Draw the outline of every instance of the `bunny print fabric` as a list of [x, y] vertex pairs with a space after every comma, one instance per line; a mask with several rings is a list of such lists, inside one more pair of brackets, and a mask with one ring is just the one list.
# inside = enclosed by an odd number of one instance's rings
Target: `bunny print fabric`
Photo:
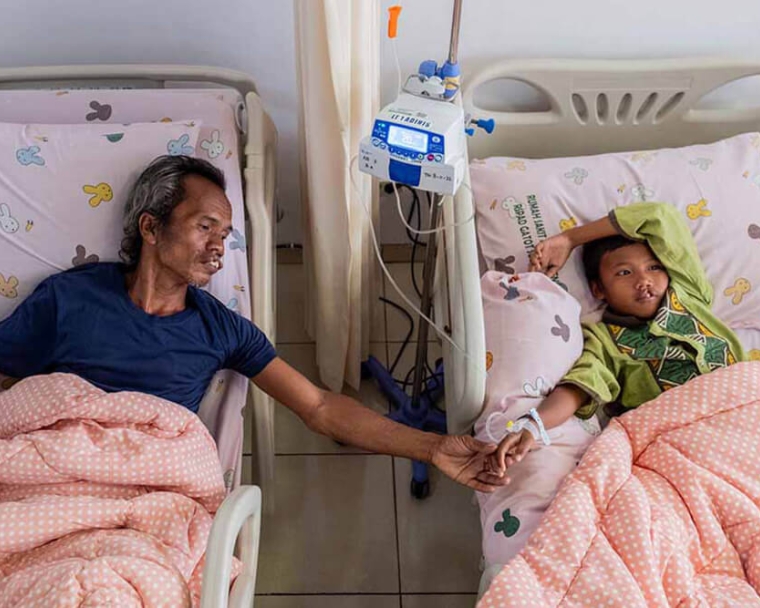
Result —
[[[583, 341], [580, 319], [580, 304], [560, 286], [540, 273], [511, 274], [507, 272], [487, 271], [481, 280], [486, 336], [487, 359], [486, 402], [483, 412], [475, 424], [476, 437], [487, 442], [499, 442], [505, 434], [507, 422], [518, 418], [537, 406], [569, 370], [582, 351]], [[600, 431], [596, 416], [586, 422], [574, 417], [548, 432], [553, 445], [529, 453], [509, 474], [511, 483], [489, 495], [478, 493], [483, 534], [483, 552], [487, 568], [484, 579], [519, 552], [547, 509], [561, 482], [575, 467], [578, 461]]]
[[[498, 270], [504, 259], [510, 259], [513, 273], [527, 270], [529, 255], [540, 240], [603, 216], [613, 209], [636, 202], [666, 201], [676, 207], [692, 233], [708, 277], [715, 291], [714, 313], [733, 329], [760, 329], [760, 265], [750, 262], [760, 256], [760, 133], [747, 133], [711, 144], [672, 149], [628, 152], [569, 158], [539, 159], [492, 158], [472, 161], [470, 171], [477, 216], [478, 240], [488, 268]], [[560, 272], [560, 279], [581, 303], [584, 318], [597, 316], [598, 305], [587, 287], [578, 250]]]
[[[85, 262], [111, 258], [116, 259], [121, 238], [122, 210], [129, 186], [139, 171], [154, 158], [166, 153], [173, 143], [184, 137], [195, 145], [200, 129], [186, 122], [173, 124], [89, 125], [21, 125], [0, 123], [0, 147], [10, 148], [7, 154], [0, 156], [0, 227], [0, 319], [7, 317], [24, 298], [47, 276]], [[121, 137], [115, 143], [112, 136], [117, 129]]]

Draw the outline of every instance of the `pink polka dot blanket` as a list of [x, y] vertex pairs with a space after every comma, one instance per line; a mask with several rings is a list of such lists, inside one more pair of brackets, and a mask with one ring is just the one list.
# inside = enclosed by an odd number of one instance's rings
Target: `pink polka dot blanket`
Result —
[[603, 606], [624, 608], [678, 606], [760, 606], [760, 376], [760, 362], [747, 362], [701, 376], [614, 420], [590, 448], [575, 471], [566, 479], [540, 525], [520, 554], [503, 567], [479, 602], [478, 608], [503, 607]]
[[93, 606], [194, 606], [198, 604], [204, 553], [213, 517], [226, 494], [215, 443], [198, 417], [186, 409], [156, 397], [132, 392], [106, 393], [72, 374], [56, 374], [27, 378], [0, 395], [0, 607]]

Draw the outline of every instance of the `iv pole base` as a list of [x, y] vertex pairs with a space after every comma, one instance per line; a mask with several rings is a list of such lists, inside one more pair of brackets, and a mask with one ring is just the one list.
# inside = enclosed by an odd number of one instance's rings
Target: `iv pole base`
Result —
[[[435, 376], [427, 380], [425, 390], [421, 393], [418, 404], [413, 404], [413, 398], [402, 391], [387, 369], [371, 355], [362, 365], [362, 376], [375, 378], [381, 391], [391, 401], [391, 412], [387, 415], [391, 420], [419, 430], [443, 434], [447, 432], [445, 413], [433, 406], [443, 393], [443, 368], [441, 363], [435, 370]], [[413, 498], [424, 499], [429, 495], [430, 488], [427, 463], [412, 460], [412, 475], [410, 490]]]

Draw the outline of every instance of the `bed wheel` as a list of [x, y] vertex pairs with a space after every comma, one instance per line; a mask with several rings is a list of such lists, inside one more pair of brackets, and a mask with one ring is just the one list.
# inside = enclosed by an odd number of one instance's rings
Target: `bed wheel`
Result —
[[430, 485], [429, 480], [419, 482], [412, 478], [410, 487], [411, 493], [413, 497], [419, 500], [425, 499], [429, 495], [430, 489]]

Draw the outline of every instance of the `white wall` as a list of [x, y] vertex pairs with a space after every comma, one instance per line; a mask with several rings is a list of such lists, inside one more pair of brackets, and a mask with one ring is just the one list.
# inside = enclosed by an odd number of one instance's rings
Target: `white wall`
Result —
[[[760, 58], [760, 4], [755, 0], [570, 0], [463, 0], [459, 56], [464, 76], [491, 60], [502, 57], [638, 58], [725, 55]], [[421, 60], [432, 58], [442, 61], [447, 56], [453, 0], [407, 0], [402, 6], [397, 43], [403, 75], [413, 71]], [[395, 89], [396, 71], [390, 44], [384, 39], [383, 55], [383, 100], [390, 100]], [[398, 2], [382, 0], [384, 15], [388, 7]]]
[[[297, 152], [297, 93], [295, 70], [292, 0], [60, 0], [0, 0], [0, 66], [9, 67], [74, 63], [114, 63], [119, 62], [208, 64], [241, 70], [252, 75], [280, 134], [280, 204], [286, 215], [279, 229], [279, 242], [301, 241]], [[497, 57], [597, 57], [602, 58], [725, 55], [760, 58], [760, 2], [753, 0], [570, 0], [464, 0], [459, 54], [464, 76]], [[404, 78], [425, 58], [446, 58], [453, 0], [404, 0], [397, 43]], [[382, 38], [382, 100], [387, 103], [395, 95], [396, 71], [390, 44]], [[403, 240], [393, 214], [385, 215], [384, 241]], [[381, 0], [383, 15], [395, 1]]]
[[[532, 0], [463, 0], [459, 53], [463, 79], [489, 62], [499, 58], [646, 58], [700, 56], [729, 56], [760, 59], [760, 2], [753, 0]], [[381, 0], [385, 21], [388, 7], [398, 3], [402, 6], [396, 43], [403, 80], [425, 59], [445, 60], [448, 54], [453, 0]], [[383, 36], [381, 63], [383, 103], [389, 103], [396, 94], [398, 79], [392, 44]], [[393, 197], [383, 197], [381, 211], [383, 242], [406, 242]], [[760, 104], [760, 83], [753, 82], [754, 99]]]

